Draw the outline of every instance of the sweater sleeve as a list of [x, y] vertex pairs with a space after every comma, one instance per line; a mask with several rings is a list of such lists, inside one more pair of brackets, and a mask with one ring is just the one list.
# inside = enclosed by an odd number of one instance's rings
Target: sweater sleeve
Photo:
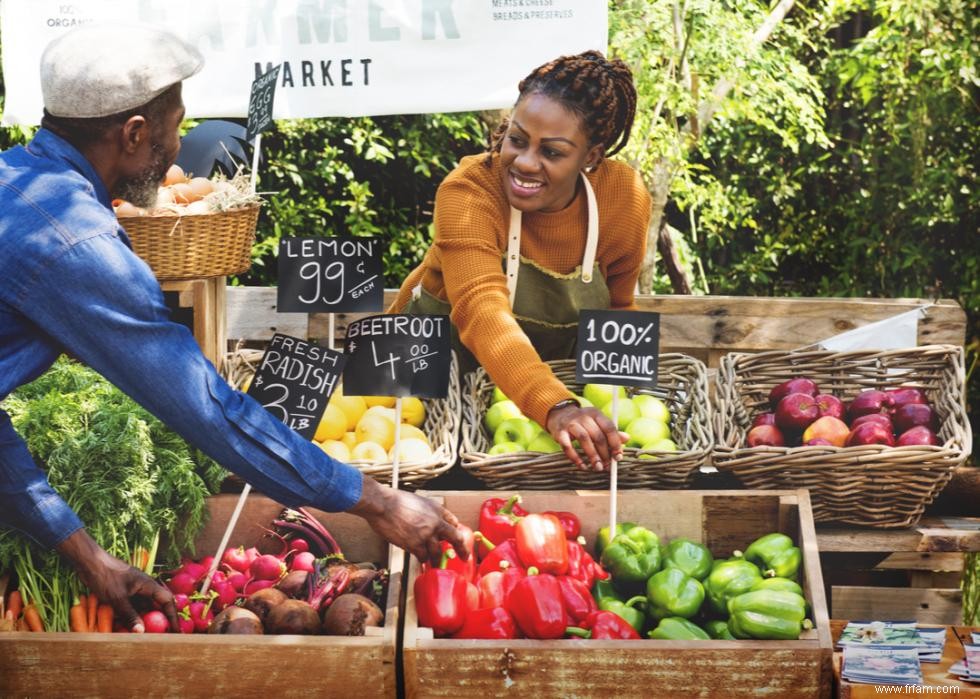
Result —
[[621, 188], [622, 204], [615, 207], [609, 214], [615, 222], [612, 228], [615, 238], [614, 252], [606, 267], [605, 275], [610, 294], [610, 309], [615, 310], [636, 310], [635, 295], [637, 282], [645, 255], [652, 204], [651, 198], [639, 174], [630, 168], [625, 171], [624, 183]]

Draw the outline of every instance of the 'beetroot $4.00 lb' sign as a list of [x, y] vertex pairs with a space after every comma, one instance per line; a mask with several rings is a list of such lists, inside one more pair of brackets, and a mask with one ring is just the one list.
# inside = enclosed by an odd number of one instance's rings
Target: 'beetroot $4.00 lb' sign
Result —
[[425, 398], [442, 398], [447, 397], [451, 359], [449, 316], [445, 315], [425, 315], [392, 314], [372, 316], [348, 324], [345, 340], [345, 351], [347, 358], [344, 370], [344, 390], [347, 395], [415, 396]]

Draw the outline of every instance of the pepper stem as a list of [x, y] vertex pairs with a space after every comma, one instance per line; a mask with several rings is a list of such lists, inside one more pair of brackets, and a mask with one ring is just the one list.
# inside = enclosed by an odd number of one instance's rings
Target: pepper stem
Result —
[[487, 538], [478, 530], [474, 532], [474, 539], [482, 544], [489, 552], [495, 549], [496, 545]]
[[633, 607], [636, 603], [637, 604], [641, 602], [646, 602], [647, 599], [645, 595], [638, 595], [631, 598], [623, 604], [629, 607]]
[[592, 635], [590, 630], [585, 629], [578, 627], [567, 627], [565, 631], [565, 636], [571, 636], [585, 639], [589, 639]]
[[497, 512], [497, 514], [504, 515], [512, 515], [512, 510], [515, 504], [521, 503], [521, 497], [518, 493], [509, 497], [507, 501], [501, 507]]
[[449, 548], [443, 552], [438, 568], [439, 569], [446, 569], [449, 560], [456, 557], [455, 549]]
[[526, 573], [527, 576], [538, 575], [540, 571], [539, 570], [536, 566], [531, 566], [527, 568]]

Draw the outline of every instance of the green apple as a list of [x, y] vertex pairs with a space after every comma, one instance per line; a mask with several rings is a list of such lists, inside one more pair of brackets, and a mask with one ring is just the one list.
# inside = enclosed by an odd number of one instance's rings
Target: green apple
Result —
[[[626, 431], [627, 426], [634, 420], [639, 417], [639, 410], [630, 398], [620, 398], [617, 402], [617, 418], [616, 423], [619, 430]], [[606, 416], [612, 418], [612, 411], [613, 403], [611, 399], [609, 402], [601, 406], [600, 409]]]
[[671, 417], [669, 409], [664, 401], [658, 397], [647, 394], [635, 394], [632, 399], [638, 408], [641, 416], [658, 420], [664, 423], [668, 423]]
[[562, 451], [561, 446], [546, 432], [540, 432], [527, 446], [527, 451], [534, 452], [549, 453], [553, 453]]
[[600, 408], [606, 403], [610, 401], [615, 390], [618, 390], [620, 397], [626, 397], [625, 387], [606, 384], [586, 384], [583, 389], [583, 396], [593, 404], [593, 406]]
[[526, 449], [520, 444], [515, 442], [505, 441], [493, 445], [487, 452], [490, 455], [497, 455], [524, 451]]
[[503, 420], [494, 432], [494, 443], [498, 444], [502, 442], [515, 442], [526, 447], [535, 437], [540, 429], [526, 417], [520, 416]]
[[[667, 438], [668, 439], [662, 439], [655, 442], [648, 443], [641, 446], [641, 450], [648, 451], [675, 452], [679, 450], [675, 442], [671, 439]], [[641, 454], [639, 458], [657, 458], [656, 456], [648, 454]]]
[[669, 439], [670, 435], [669, 427], [665, 423], [653, 418], [640, 416], [631, 421], [624, 431], [630, 436], [627, 446], [632, 447], [640, 447], [641, 445], [654, 443]]
[[509, 400], [508, 398], [499, 387], [495, 386], [492, 395], [491, 404], [493, 404], [504, 401]]
[[575, 397], [579, 402], [581, 407], [594, 407], [594, 404], [583, 396], [581, 395], [575, 395]]
[[504, 420], [523, 416], [521, 411], [516, 404], [509, 400], [505, 400], [493, 404], [489, 407], [484, 417], [484, 424], [489, 432], [493, 434]]

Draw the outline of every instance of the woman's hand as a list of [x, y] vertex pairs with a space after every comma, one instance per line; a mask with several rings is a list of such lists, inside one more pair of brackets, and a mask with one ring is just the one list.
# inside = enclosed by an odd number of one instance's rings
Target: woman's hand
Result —
[[[548, 415], [546, 429], [562, 448], [566, 456], [581, 469], [592, 469], [599, 471], [610, 468], [613, 460], [621, 459], [623, 446], [628, 437], [625, 433], [620, 432], [607, 416], [594, 407], [580, 407], [573, 404], [554, 408]], [[585, 461], [572, 444], [576, 439], [585, 455]]]
[[112, 606], [118, 619], [133, 632], [143, 633], [145, 629], [140, 615], [133, 606], [132, 597], [144, 597], [150, 599], [163, 611], [170, 623], [171, 631], [179, 632], [178, 619], [173, 596], [167, 588], [136, 568], [110, 555], [95, 542], [85, 530], [78, 530], [57, 546], [57, 550], [73, 565], [82, 583], [100, 600]]

